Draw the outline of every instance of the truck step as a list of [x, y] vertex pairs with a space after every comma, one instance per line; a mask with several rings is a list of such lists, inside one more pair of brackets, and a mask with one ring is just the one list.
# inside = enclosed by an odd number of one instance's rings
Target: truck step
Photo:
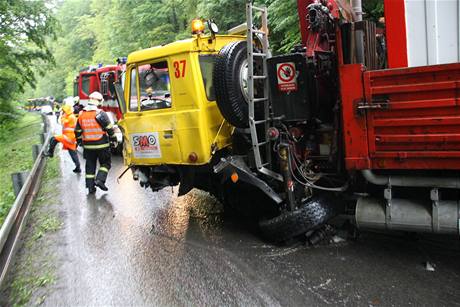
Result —
[[254, 98], [253, 101], [255, 103], [259, 102], [263, 102], [268, 101], [268, 98], [264, 97], [262, 98]]

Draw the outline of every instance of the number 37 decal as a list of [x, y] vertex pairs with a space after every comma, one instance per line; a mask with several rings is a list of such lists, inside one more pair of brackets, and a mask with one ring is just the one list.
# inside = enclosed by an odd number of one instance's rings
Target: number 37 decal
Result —
[[174, 73], [176, 78], [181, 78], [185, 77], [186, 64], [186, 60], [182, 60], [178, 61], [174, 61], [173, 63], [174, 69]]

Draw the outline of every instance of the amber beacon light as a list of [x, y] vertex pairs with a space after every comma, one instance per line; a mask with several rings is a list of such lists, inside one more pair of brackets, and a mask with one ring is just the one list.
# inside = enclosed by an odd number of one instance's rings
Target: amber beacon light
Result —
[[204, 32], [205, 26], [204, 22], [200, 19], [196, 19], [192, 20], [192, 34], [200, 34]]

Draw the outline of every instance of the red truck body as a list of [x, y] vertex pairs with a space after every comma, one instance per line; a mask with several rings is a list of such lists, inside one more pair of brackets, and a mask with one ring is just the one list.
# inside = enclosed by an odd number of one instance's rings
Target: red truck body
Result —
[[92, 92], [97, 91], [103, 93], [104, 101], [101, 108], [105, 111], [109, 111], [114, 113], [118, 119], [121, 119], [122, 115], [117, 103], [115, 96], [115, 90], [114, 92], [113, 82], [117, 81], [123, 70], [123, 65], [108, 65], [97, 68], [90, 68], [80, 72], [75, 81], [78, 86], [76, 96], [80, 96], [80, 102], [84, 104], [89, 100], [89, 96]]
[[[307, 57], [313, 57], [316, 52], [332, 50], [338, 54], [339, 70], [340, 96], [342, 103], [343, 134], [345, 150], [345, 165], [348, 170], [375, 169], [460, 169], [460, 63], [394, 69], [370, 70], [360, 64], [343, 64], [343, 47], [341, 43], [341, 31], [336, 31], [337, 43], [334, 47], [319, 43], [319, 34], [309, 30], [308, 6], [319, 1], [313, 0], [298, 0], [298, 10], [303, 44], [306, 48]], [[398, 48], [399, 43], [390, 35], [398, 30], [393, 27], [395, 19], [400, 19], [399, 1], [385, 1], [390, 27], [387, 31], [388, 41], [388, 51], [392, 55], [391, 59], [406, 59], [406, 48]], [[341, 1], [330, 1], [325, 1], [333, 17], [338, 19], [338, 5]]]
[[84, 103], [89, 100], [89, 96], [92, 92], [100, 90], [99, 89], [99, 83], [97, 79], [97, 75], [95, 71], [87, 70], [85, 70], [80, 72], [76, 79], [76, 83], [78, 84], [77, 91], [75, 94], [80, 97], [81, 104], [82, 103]]
[[340, 78], [343, 109], [344, 139], [346, 154], [346, 165], [348, 169], [460, 169], [460, 63], [439, 65], [370, 71], [364, 71], [361, 65], [344, 65], [340, 67]]

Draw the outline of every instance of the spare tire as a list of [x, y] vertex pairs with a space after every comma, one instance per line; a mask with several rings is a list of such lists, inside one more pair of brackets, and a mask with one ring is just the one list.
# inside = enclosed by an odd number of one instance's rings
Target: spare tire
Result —
[[216, 60], [213, 71], [213, 83], [215, 88], [216, 100], [219, 109], [224, 118], [232, 125], [239, 128], [248, 128], [248, 111], [247, 94], [244, 89], [246, 85], [244, 78], [245, 70], [247, 71], [247, 45], [246, 41], [237, 41], [228, 44], [221, 49]]
[[343, 201], [338, 198], [324, 195], [306, 201], [301, 207], [294, 211], [285, 212], [274, 218], [260, 221], [259, 226], [263, 236], [268, 240], [277, 243], [283, 242], [312, 230], [316, 229], [338, 214], [343, 211], [344, 205]]

